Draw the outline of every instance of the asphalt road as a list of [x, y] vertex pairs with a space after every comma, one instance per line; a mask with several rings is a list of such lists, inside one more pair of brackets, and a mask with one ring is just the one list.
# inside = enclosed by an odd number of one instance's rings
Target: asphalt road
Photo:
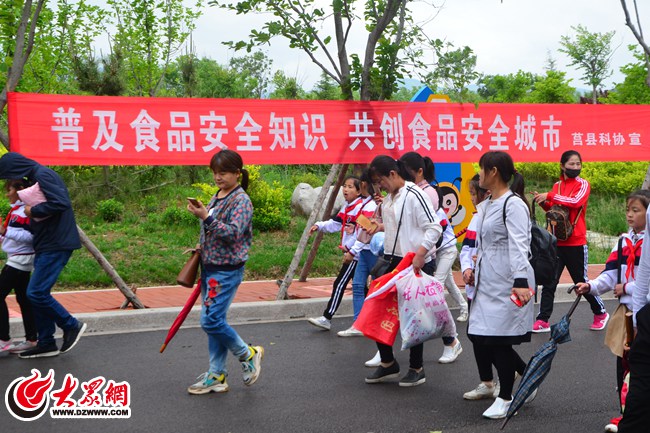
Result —
[[[376, 350], [372, 342], [363, 338], [339, 338], [334, 332], [350, 326], [351, 318], [334, 319], [332, 332], [319, 331], [304, 321], [244, 325], [236, 327], [246, 342], [264, 345], [266, 352], [260, 380], [249, 388], [242, 384], [239, 364], [229, 356], [229, 393], [198, 396], [188, 395], [186, 389], [207, 367], [207, 339], [200, 329], [181, 330], [163, 355], [158, 352], [166, 332], [146, 332], [84, 337], [72, 351], [57, 358], [25, 360], [9, 357], [0, 359], [0, 390], [3, 396], [12, 381], [36, 368], [44, 374], [51, 368], [55, 371], [56, 390], [67, 372], [84, 382], [100, 375], [117, 382], [126, 381], [131, 385], [131, 419], [53, 419], [47, 414], [31, 422], [17, 421], [9, 413], [5, 404], [0, 405], [0, 432], [215, 432], [327, 432], [497, 432], [502, 422], [482, 419], [481, 414], [492, 403], [488, 401], [467, 402], [462, 399], [463, 392], [473, 389], [479, 382], [471, 346], [465, 335], [465, 325], [458, 329], [465, 350], [454, 364], [440, 365], [436, 361], [442, 352], [442, 343], [434, 340], [425, 344], [426, 384], [413, 388], [399, 388], [396, 383], [369, 385], [362, 379], [371, 371], [362, 365]], [[604, 332], [592, 332], [587, 329], [592, 317], [587, 303], [583, 302], [574, 314], [571, 328], [573, 341], [560, 346], [551, 371], [534, 402], [524, 407], [504, 430], [512, 432], [601, 432], [608, 419], [616, 414], [615, 358], [603, 344]], [[517, 348], [525, 360], [549, 338], [547, 333], [533, 336], [533, 342]], [[395, 349], [404, 373], [408, 365], [408, 353]], [[569, 304], [557, 304], [555, 321], [568, 310]], [[80, 398], [82, 392], [78, 389], [73, 397]], [[613, 311], [613, 302], [607, 305]]]

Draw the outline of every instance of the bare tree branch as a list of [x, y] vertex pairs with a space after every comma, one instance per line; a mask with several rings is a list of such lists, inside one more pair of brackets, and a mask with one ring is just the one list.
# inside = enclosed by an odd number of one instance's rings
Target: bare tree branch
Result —
[[637, 22], [639, 26], [638, 30], [634, 25], [631, 20], [629, 12], [627, 7], [626, 0], [621, 0], [621, 4], [625, 15], [626, 24], [630, 29], [637, 40], [643, 49], [645, 53], [646, 65], [647, 71], [646, 83], [650, 88], [650, 47], [646, 43], [643, 37], [638, 13], [638, 9], [636, 4], [636, 0], [634, 2], [636, 12]]

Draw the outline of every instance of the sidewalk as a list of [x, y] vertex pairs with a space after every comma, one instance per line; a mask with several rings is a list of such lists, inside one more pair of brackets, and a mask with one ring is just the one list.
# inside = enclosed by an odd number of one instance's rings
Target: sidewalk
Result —
[[[119, 309], [125, 298], [118, 289], [60, 292], [52, 294], [71, 313], [89, 323], [89, 332], [102, 333], [142, 330], [167, 329], [185, 303], [193, 289], [177, 286], [138, 288], [136, 294], [147, 308], [143, 310], [135, 310], [130, 306], [126, 309]], [[332, 284], [335, 278], [311, 278], [304, 282], [294, 281], [289, 288], [289, 301], [275, 301], [279, 288], [275, 280], [246, 281], [241, 284], [230, 311], [229, 320], [233, 323], [248, 323], [254, 321], [283, 320], [304, 318], [322, 314], [322, 310], [331, 293]], [[14, 296], [10, 295], [6, 298], [14, 333], [22, 331], [20, 311]], [[352, 315], [351, 290], [349, 287], [337, 315]], [[184, 326], [197, 326], [200, 310], [198, 300]], [[602, 270], [605, 265], [590, 265], [588, 269], [588, 277], [593, 280]], [[572, 300], [574, 295], [566, 296], [566, 290], [557, 289], [556, 301]], [[567, 288], [572, 282], [566, 270], [560, 281], [561, 288]], [[454, 272], [454, 278], [461, 290], [465, 287], [460, 272]], [[456, 307], [452, 300], [449, 307]]]

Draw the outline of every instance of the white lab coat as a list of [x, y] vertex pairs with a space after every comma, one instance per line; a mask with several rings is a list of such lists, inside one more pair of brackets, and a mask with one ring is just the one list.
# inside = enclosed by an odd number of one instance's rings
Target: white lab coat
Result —
[[477, 291], [472, 302], [468, 333], [472, 335], [485, 336], [522, 336], [532, 331], [534, 308], [533, 301], [520, 308], [510, 300], [514, 279], [526, 278], [530, 287], [535, 287], [534, 272], [528, 260], [530, 253], [531, 225], [530, 214], [524, 202], [516, 196], [507, 201], [506, 218], [507, 229], [504, 225], [503, 212], [505, 200], [514, 193], [509, 191], [495, 200], [488, 199], [478, 205], [477, 244], [477, 261], [475, 278]]

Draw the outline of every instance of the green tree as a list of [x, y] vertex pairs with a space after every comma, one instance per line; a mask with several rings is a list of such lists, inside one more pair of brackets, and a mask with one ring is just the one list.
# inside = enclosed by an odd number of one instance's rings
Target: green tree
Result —
[[257, 51], [250, 55], [246, 55], [241, 57], [234, 57], [229, 61], [229, 66], [237, 79], [241, 82], [241, 86], [247, 94], [239, 97], [262, 99], [268, 91], [270, 85], [272, 60], [267, 55], [260, 51]]
[[620, 68], [625, 77], [623, 82], [616, 84], [614, 88], [609, 94], [606, 100], [607, 103], [620, 104], [650, 104], [650, 88], [647, 84], [647, 68], [645, 60], [645, 54], [639, 53], [635, 46], [630, 46], [629, 49], [635, 52], [635, 56], [638, 60], [637, 62], [628, 64]]
[[343, 99], [342, 91], [338, 83], [332, 78], [324, 72], [322, 72], [320, 80], [314, 85], [314, 87], [308, 96], [310, 99], [325, 100], [339, 100]]
[[287, 77], [283, 71], [277, 70], [274, 75], [272, 81], [273, 90], [270, 95], [270, 99], [286, 99], [291, 100], [306, 99], [306, 92], [300, 85], [295, 77]]
[[159, 94], [166, 72], [175, 55], [179, 54], [180, 49], [195, 26], [195, 21], [200, 15], [201, 2], [197, 0], [193, 7], [185, 7], [182, 0], [166, 0], [162, 2], [155, 0], [106, 0], [116, 27], [116, 31], [112, 38], [114, 48], [121, 52], [126, 72], [128, 94], [142, 96], [155, 96]]
[[[433, 87], [437, 87], [442, 86], [446, 93], [454, 94], [455, 98], [463, 101], [467, 99], [468, 93], [468, 86], [479, 78], [480, 74], [475, 70], [477, 58], [470, 47], [466, 46], [462, 48], [452, 49], [453, 45], [448, 43], [446, 51], [437, 50], [437, 55], [438, 59], [433, 72], [426, 75], [425, 82]], [[438, 47], [442, 42], [438, 41]]]
[[637, 1], [633, 0], [634, 9], [637, 23], [634, 24], [631, 19], [626, 0], [621, 0], [622, 7], [625, 15], [626, 24], [630, 29], [644, 52], [644, 59], [646, 71], [646, 77], [645, 81], [647, 86], [650, 87], [650, 47], [644, 38], [637, 5]]
[[542, 77], [538, 77], [533, 84], [531, 92], [524, 98], [524, 102], [537, 103], [575, 103], [577, 99], [576, 90], [570, 84], [571, 79], [566, 79], [566, 73], [553, 70], [547, 70], [546, 75]]
[[401, 86], [396, 92], [394, 92], [391, 98], [392, 101], [401, 101], [406, 102], [410, 101], [413, 97], [418, 92], [419, 88], [417, 87], [411, 87], [409, 88], [405, 86]]
[[76, 53], [83, 51], [91, 39], [101, 32], [103, 13], [101, 7], [89, 5], [84, 1], [58, 0], [52, 8], [43, 0], [35, 1], [27, 0], [18, 2], [13, 0], [0, 0], [0, 52], [2, 56], [0, 63], [0, 84], [3, 88], [0, 94], [0, 112], [4, 113], [0, 129], [0, 141], [8, 150], [9, 138], [6, 129], [6, 113], [7, 93], [13, 91], [53, 93], [78, 93], [79, 89], [74, 79], [73, 60]]
[[[422, 52], [418, 47], [424, 40], [422, 33], [414, 24], [407, 6], [409, 0], [365, 0], [362, 17], [356, 16], [354, 0], [335, 0], [328, 7], [315, 0], [242, 0], [229, 3], [218, 0], [212, 0], [208, 3], [245, 15], [262, 13], [273, 17], [260, 28], [251, 30], [248, 40], [229, 42], [231, 47], [250, 51], [253, 47], [269, 43], [273, 37], [279, 36], [288, 40], [290, 47], [301, 50], [330, 77], [339, 85], [344, 100], [354, 100], [354, 90], [359, 90], [360, 100], [381, 100], [389, 98], [398, 87], [399, 81], [411, 65], [421, 65]], [[366, 44], [362, 54], [349, 53], [348, 43], [353, 24], [360, 21], [368, 33]], [[331, 19], [334, 25], [333, 36], [325, 35], [324, 22]]]
[[613, 53], [611, 46], [611, 42], [615, 33], [614, 31], [603, 33], [590, 33], [582, 24], [571, 28], [576, 32], [574, 40], [568, 36], [562, 36], [560, 43], [562, 46], [559, 51], [568, 55], [571, 60], [570, 66], [575, 66], [583, 72], [582, 78], [586, 84], [590, 85], [592, 89], [592, 103], [597, 104], [597, 88], [602, 85], [603, 81], [612, 74], [610, 64]]
[[539, 77], [529, 72], [520, 71], [514, 74], [502, 75], [490, 75], [484, 76], [479, 79], [477, 92], [485, 102], [506, 103], [524, 102], [528, 95], [532, 90], [535, 83]]

